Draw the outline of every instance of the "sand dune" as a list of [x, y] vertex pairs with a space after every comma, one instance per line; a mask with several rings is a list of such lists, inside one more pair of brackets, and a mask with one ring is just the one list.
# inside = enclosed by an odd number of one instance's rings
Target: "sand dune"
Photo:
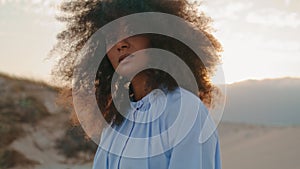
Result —
[[300, 127], [266, 127], [249, 125], [235, 124], [223, 124], [219, 126], [220, 134], [221, 149], [223, 169], [292, 169], [298, 169], [300, 166], [300, 159], [298, 154], [300, 153], [299, 141], [300, 139]]

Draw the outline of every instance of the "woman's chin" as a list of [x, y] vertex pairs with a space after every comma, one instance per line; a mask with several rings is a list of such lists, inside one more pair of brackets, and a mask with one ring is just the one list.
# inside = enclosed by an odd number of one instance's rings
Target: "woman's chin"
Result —
[[125, 64], [121, 64], [117, 67], [116, 72], [120, 75], [129, 79], [133, 79], [131, 78], [133, 77], [137, 74], [145, 69], [145, 66], [138, 66], [138, 64], [135, 64], [127, 63]]
[[118, 75], [128, 78], [128, 79], [132, 79], [132, 77], [136, 75], [139, 71], [130, 69], [123, 68], [119, 68], [115, 71], [119, 74]]

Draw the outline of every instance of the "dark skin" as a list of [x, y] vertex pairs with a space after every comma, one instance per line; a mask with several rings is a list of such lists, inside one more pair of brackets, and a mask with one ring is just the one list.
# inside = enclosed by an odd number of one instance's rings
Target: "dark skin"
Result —
[[151, 92], [151, 89], [148, 88], [146, 82], [148, 77], [142, 74], [137, 74], [139, 75], [135, 76], [131, 82], [132, 86], [133, 86], [134, 98], [137, 101], [141, 99], [149, 93]]
[[124, 76], [125, 78], [132, 79], [131, 84], [133, 88], [134, 95], [134, 99], [137, 101], [141, 99], [148, 94], [152, 90], [147, 87], [147, 81], [149, 77], [144, 73], [140, 71], [147, 65], [149, 61], [149, 57], [143, 53], [135, 54], [133, 53], [141, 50], [150, 47], [150, 42], [148, 38], [144, 36], [140, 35], [136, 35], [120, 41], [109, 49], [107, 53], [109, 59], [114, 68], [118, 74]]

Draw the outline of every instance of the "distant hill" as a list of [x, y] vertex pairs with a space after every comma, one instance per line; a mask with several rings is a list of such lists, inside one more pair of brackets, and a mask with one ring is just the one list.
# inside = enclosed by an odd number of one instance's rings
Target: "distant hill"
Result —
[[237, 122], [243, 122], [255, 124], [276, 125], [294, 125], [292, 124], [300, 125], [300, 79], [294, 78], [283, 78], [279, 79], [253, 80], [250, 80], [232, 84], [227, 86], [227, 99], [225, 109], [222, 120], [224, 121]]

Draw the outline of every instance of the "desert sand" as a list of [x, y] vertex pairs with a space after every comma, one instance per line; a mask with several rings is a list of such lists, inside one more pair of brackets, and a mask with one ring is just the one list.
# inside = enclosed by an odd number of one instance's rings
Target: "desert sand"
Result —
[[219, 130], [221, 147], [222, 163], [223, 169], [300, 169], [300, 156], [299, 158], [300, 148], [299, 144], [300, 136], [300, 127], [270, 127], [249, 125], [241, 124], [236, 124], [224, 123], [218, 126]]

